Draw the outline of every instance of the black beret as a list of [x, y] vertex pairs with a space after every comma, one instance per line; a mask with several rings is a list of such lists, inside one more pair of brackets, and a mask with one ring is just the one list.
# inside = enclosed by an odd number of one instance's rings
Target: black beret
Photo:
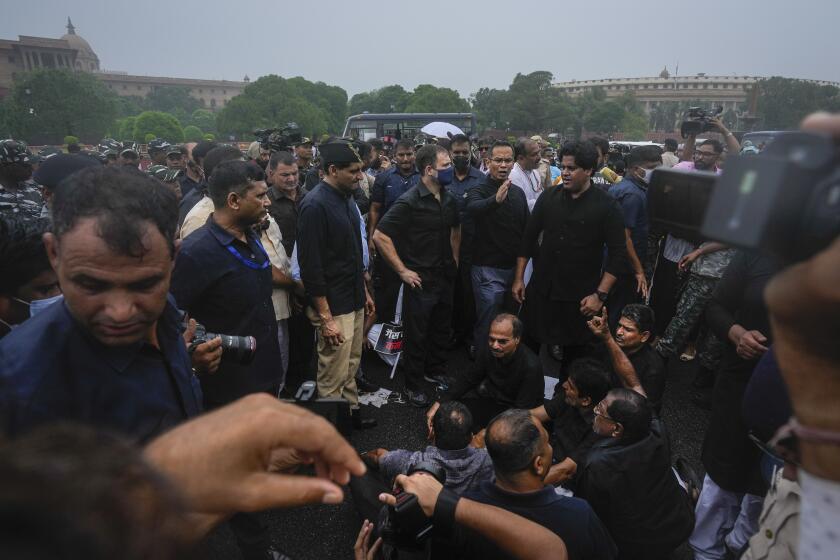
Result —
[[58, 154], [48, 158], [38, 167], [33, 176], [34, 181], [50, 189], [54, 189], [63, 179], [77, 171], [89, 167], [102, 165], [99, 161], [90, 156], [78, 154]]

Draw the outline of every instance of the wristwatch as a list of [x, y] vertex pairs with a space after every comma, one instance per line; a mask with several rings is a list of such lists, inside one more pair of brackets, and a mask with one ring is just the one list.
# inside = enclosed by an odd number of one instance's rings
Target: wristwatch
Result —
[[599, 300], [603, 303], [607, 301], [609, 294], [608, 292], [604, 292], [599, 290], [600, 291], [596, 291], [597, 296]]

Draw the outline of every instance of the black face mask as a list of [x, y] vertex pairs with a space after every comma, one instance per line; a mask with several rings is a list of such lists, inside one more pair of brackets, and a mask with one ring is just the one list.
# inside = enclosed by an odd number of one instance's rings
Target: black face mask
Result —
[[470, 157], [460, 155], [452, 157], [452, 161], [456, 169], [460, 170], [464, 170], [468, 168], [470, 164]]

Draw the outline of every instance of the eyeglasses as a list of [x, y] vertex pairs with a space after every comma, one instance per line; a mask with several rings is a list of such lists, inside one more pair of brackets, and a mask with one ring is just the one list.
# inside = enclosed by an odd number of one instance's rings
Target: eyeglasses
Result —
[[497, 164], [512, 164], [515, 160], [511, 158], [493, 158], [489, 160]]
[[603, 404], [603, 400], [594, 407], [593, 411], [595, 415], [600, 417], [606, 420], [614, 423], [618, 423], [613, 419], [608, 416], [605, 409], [606, 408]]

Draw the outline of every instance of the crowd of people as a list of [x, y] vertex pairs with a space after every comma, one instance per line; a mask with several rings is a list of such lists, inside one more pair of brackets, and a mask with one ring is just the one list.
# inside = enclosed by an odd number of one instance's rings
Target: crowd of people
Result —
[[[510, 141], [460, 135], [387, 143], [333, 137], [316, 145], [307, 137], [283, 147], [254, 143], [249, 150], [208, 141], [181, 146], [155, 138], [141, 157], [139, 146], [104, 139], [98, 149], [30, 152], [22, 141], [0, 141], [0, 424], [8, 438], [0, 470], [22, 482], [1, 508], [28, 512], [7, 549], [44, 555], [53, 547], [80, 547], [91, 557], [181, 558], [209, 528], [226, 519], [245, 558], [282, 558], [258, 510], [313, 502], [340, 503], [346, 483], [364, 522], [355, 549], [357, 559], [421, 553], [437, 558], [667, 559], [687, 541], [695, 559], [780, 558], [797, 544], [798, 486], [793, 458], [763, 451], [794, 411], [777, 362], [764, 290], [785, 264], [772, 255], [730, 247], [710, 239], [685, 239], [650, 221], [647, 195], [656, 168], [720, 172], [727, 158], [743, 151], [735, 135], [713, 118], [715, 138], [637, 147], [617, 154], [606, 139], [571, 140], [555, 148], [538, 136]], [[289, 403], [306, 382], [314, 382], [319, 400], [348, 403], [353, 430], [373, 428], [377, 420], [362, 413], [358, 395], [380, 388], [361, 371], [363, 351], [378, 348], [376, 325], [400, 338], [396, 381], [408, 404], [424, 409], [429, 446], [421, 450], [375, 449], [359, 457], [330, 423]], [[670, 433], [661, 416], [670, 361], [696, 358], [695, 403], [712, 411], [702, 450], [702, 481], [687, 462], [672, 457]], [[403, 493], [415, 494], [421, 511], [434, 523], [434, 535], [418, 544], [380, 520], [384, 511], [399, 511]], [[147, 506], [133, 512], [113, 496], [119, 487]], [[448, 361], [454, 349], [472, 360], [468, 371], [454, 372]], [[555, 361], [560, 379], [546, 394], [546, 361]], [[62, 506], [52, 515], [41, 511], [57, 495]], [[287, 474], [311, 464], [315, 477]], [[68, 422], [119, 434], [115, 439]], [[32, 537], [63, 528], [42, 542]]]

